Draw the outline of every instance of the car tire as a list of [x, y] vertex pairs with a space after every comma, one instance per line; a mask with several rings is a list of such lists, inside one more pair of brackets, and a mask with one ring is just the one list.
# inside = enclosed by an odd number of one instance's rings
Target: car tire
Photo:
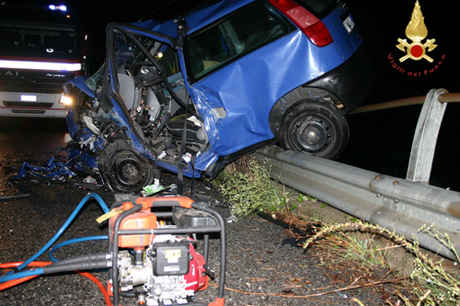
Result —
[[101, 173], [103, 176], [105, 182], [111, 190], [124, 193], [139, 192], [145, 186], [151, 184], [154, 178], [154, 173], [153, 168], [148, 159], [138, 153], [125, 145], [115, 142], [106, 147], [102, 153], [99, 161]]
[[312, 101], [305, 100], [296, 104], [287, 111], [281, 122], [279, 141], [282, 147], [285, 149], [297, 151], [329, 159], [334, 159], [338, 158], [345, 148], [348, 142], [349, 136], [349, 129], [347, 121], [343, 113], [329, 101], [322, 100]]

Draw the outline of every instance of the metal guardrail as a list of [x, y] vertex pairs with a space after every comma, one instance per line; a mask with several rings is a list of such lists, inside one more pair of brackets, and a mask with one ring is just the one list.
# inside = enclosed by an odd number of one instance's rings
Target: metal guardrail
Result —
[[443, 89], [435, 89], [430, 91], [426, 97], [415, 133], [409, 166], [407, 179], [397, 178], [332, 161], [292, 151], [284, 151], [280, 148], [275, 146], [262, 149], [256, 152], [256, 157], [260, 160], [268, 160], [271, 165], [271, 176], [277, 178], [284, 184], [301, 192], [312, 196], [342, 211], [383, 227], [409, 239], [415, 234], [421, 246], [434, 252], [455, 260], [454, 256], [451, 251], [443, 246], [436, 240], [417, 231], [424, 225], [434, 225], [440, 232], [448, 234], [455, 248], [460, 251], [460, 193], [421, 183], [428, 183], [431, 171], [432, 163], [437, 137], [445, 108], [446, 96], [450, 96], [454, 101], [460, 97], [458, 94], [449, 94]]

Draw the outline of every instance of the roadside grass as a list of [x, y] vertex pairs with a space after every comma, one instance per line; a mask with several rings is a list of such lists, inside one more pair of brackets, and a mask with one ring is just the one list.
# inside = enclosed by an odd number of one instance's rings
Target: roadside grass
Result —
[[297, 207], [297, 201], [290, 199], [294, 193], [283, 185], [274, 180], [270, 180], [268, 164], [261, 165], [254, 159], [249, 157], [245, 157], [227, 166], [219, 175], [215, 185], [231, 205], [231, 213], [237, 217], [241, 218], [251, 213], [286, 211], [292, 210]]
[[[428, 305], [460, 305], [460, 284], [458, 272], [454, 273], [445, 271], [442, 259], [421, 249], [416, 238], [406, 239], [384, 228], [350, 217], [345, 222], [327, 224], [316, 211], [309, 216], [299, 215], [297, 205], [305, 206], [314, 204], [327, 205], [307, 195], [301, 194], [279, 183], [277, 179], [270, 179], [268, 163], [259, 164], [252, 156], [246, 156], [227, 166], [212, 184], [221, 192], [235, 217], [240, 218], [252, 213], [266, 214], [287, 224], [297, 231], [290, 231], [291, 235], [302, 242], [302, 247], [306, 249], [314, 244], [321, 252], [321, 265], [326, 266], [360, 267], [362, 269], [387, 271], [377, 284], [384, 283], [384, 279], [390, 274], [394, 275], [402, 272], [388, 263], [388, 258], [395, 256], [394, 249], [400, 249], [411, 256], [410, 275], [393, 279], [400, 284], [399, 289], [394, 289], [385, 304], [390, 306], [397, 305], [415, 306]], [[447, 235], [439, 232], [432, 226], [424, 226], [418, 231], [435, 239], [454, 253], [457, 259], [454, 265], [458, 266], [460, 259], [452, 243]], [[361, 275], [349, 289], [355, 289], [359, 283], [365, 286]]]

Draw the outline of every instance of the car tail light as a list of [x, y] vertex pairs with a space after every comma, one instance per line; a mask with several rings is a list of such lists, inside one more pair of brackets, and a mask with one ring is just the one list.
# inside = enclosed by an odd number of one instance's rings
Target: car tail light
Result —
[[333, 39], [329, 31], [326, 27], [323, 22], [303, 7], [291, 0], [269, 0], [270, 4], [271, 3], [290, 19], [291, 21], [295, 23], [314, 44], [319, 47], [323, 47], [333, 42]]

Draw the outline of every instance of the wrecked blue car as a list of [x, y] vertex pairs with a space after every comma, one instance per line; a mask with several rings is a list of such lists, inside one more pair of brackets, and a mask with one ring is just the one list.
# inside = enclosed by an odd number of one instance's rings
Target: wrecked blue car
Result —
[[162, 22], [151, 20], [130, 24], [109, 24], [107, 28], [107, 52], [104, 66], [90, 78], [79, 77], [66, 84], [65, 91], [73, 100], [66, 119], [70, 130], [65, 141], [86, 159], [95, 160], [97, 166], [90, 170], [99, 171], [106, 185], [113, 190], [124, 192], [135, 191], [152, 182], [160, 169], [174, 172], [181, 171], [188, 177], [215, 177], [228, 163], [245, 154], [266, 145], [278, 143], [284, 148], [333, 159], [340, 155], [348, 142], [349, 130], [344, 114], [352, 110], [362, 102], [370, 90], [373, 77], [362, 42], [350, 13], [344, 3], [334, 0], [224, 0], [210, 4], [176, 19]]

